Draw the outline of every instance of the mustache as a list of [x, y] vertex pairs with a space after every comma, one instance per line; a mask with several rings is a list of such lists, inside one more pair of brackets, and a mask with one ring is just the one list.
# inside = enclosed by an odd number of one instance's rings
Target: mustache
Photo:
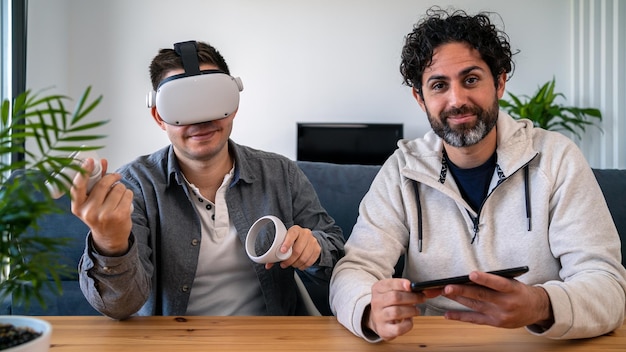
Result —
[[479, 116], [483, 113], [483, 109], [477, 106], [471, 105], [473, 106], [464, 105], [463, 106], [456, 108], [452, 108], [448, 110], [444, 111], [440, 114], [440, 118], [443, 120], [447, 119], [449, 116], [458, 115], [470, 114]]
[[189, 125], [188, 126], [186, 133], [187, 135], [191, 135], [203, 132], [211, 132], [219, 129], [215, 124], [214, 126], [213, 121], [207, 121], [209, 122], [205, 122]]

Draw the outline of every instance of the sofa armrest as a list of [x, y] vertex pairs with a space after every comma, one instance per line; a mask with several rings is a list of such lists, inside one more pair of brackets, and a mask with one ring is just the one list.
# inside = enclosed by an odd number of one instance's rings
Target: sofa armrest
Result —
[[625, 256], [626, 250], [626, 201], [624, 201], [624, 196], [626, 193], [626, 169], [593, 169], [594, 174], [600, 186], [621, 239], [622, 253], [622, 264], [626, 267], [626, 260]]

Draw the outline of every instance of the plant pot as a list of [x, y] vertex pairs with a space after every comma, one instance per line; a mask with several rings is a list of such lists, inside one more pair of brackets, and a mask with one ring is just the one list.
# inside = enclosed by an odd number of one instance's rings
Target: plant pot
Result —
[[2, 350], [2, 352], [48, 352], [50, 348], [50, 340], [52, 331], [52, 327], [48, 322], [38, 318], [27, 316], [22, 316], [4, 315], [0, 317], [0, 324], [11, 324], [16, 327], [28, 327], [37, 332], [41, 332], [41, 335], [30, 341]]

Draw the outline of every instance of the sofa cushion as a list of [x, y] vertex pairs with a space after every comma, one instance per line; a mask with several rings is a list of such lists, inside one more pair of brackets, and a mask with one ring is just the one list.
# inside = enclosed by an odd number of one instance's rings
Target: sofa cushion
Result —
[[374, 178], [380, 169], [380, 166], [368, 165], [356, 165], [338, 164], [319, 162], [297, 161], [298, 164], [310, 181], [315, 189], [321, 204], [343, 230], [344, 238], [348, 238], [356, 221], [358, 214], [358, 207], [362, 198], [369, 189]]
[[67, 245], [60, 247], [57, 253], [59, 261], [69, 267], [68, 274], [62, 278], [61, 285], [62, 293], [58, 296], [48, 288], [44, 288], [42, 292], [47, 307], [41, 306], [35, 298], [25, 305], [10, 304], [9, 310], [11, 314], [34, 315], [100, 315], [97, 311], [91, 307], [81, 292], [78, 281], [78, 263], [84, 250], [86, 236], [89, 229], [82, 221], [70, 212], [70, 199], [67, 194], [55, 201], [63, 212], [50, 214], [37, 220], [38, 229], [32, 228], [28, 231], [37, 231], [37, 235], [50, 238], [61, 237], [67, 239]]

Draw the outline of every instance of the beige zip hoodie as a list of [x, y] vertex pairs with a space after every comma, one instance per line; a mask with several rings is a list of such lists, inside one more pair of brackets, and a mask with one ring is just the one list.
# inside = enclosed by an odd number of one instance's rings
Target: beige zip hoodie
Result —
[[[396, 263], [401, 255], [406, 254], [403, 276], [413, 281], [429, 280], [466, 274], [473, 270], [489, 271], [518, 266], [529, 266], [530, 271], [517, 279], [527, 284], [543, 286], [550, 297], [555, 321], [552, 327], [545, 331], [536, 331], [530, 326], [529, 332], [552, 338], [567, 339], [597, 336], [613, 330], [623, 323], [626, 304], [626, 271], [621, 263], [620, 239], [599, 186], [583, 155], [572, 141], [558, 133], [535, 128], [528, 120], [517, 121], [501, 111], [497, 124], [497, 163], [489, 193], [478, 214], [463, 199], [453, 178], [442, 166], [442, 140], [431, 131], [422, 139], [399, 141], [399, 148], [384, 165], [360, 205], [359, 217], [345, 246], [346, 256], [340, 260], [333, 273], [330, 291], [331, 306], [339, 321], [355, 334], [373, 342], [380, 340], [364, 336], [361, 325], [362, 314], [371, 301], [371, 286], [378, 280], [391, 277]], [[442, 296], [428, 301], [420, 307], [423, 315], [441, 315], [451, 309], [468, 309]], [[418, 211], [414, 186], [415, 180], [419, 186], [421, 217]], [[418, 235], [418, 222], [422, 227], [422, 235]], [[528, 166], [528, 176], [524, 175], [524, 166]], [[421, 252], [418, 237], [422, 239]]]

